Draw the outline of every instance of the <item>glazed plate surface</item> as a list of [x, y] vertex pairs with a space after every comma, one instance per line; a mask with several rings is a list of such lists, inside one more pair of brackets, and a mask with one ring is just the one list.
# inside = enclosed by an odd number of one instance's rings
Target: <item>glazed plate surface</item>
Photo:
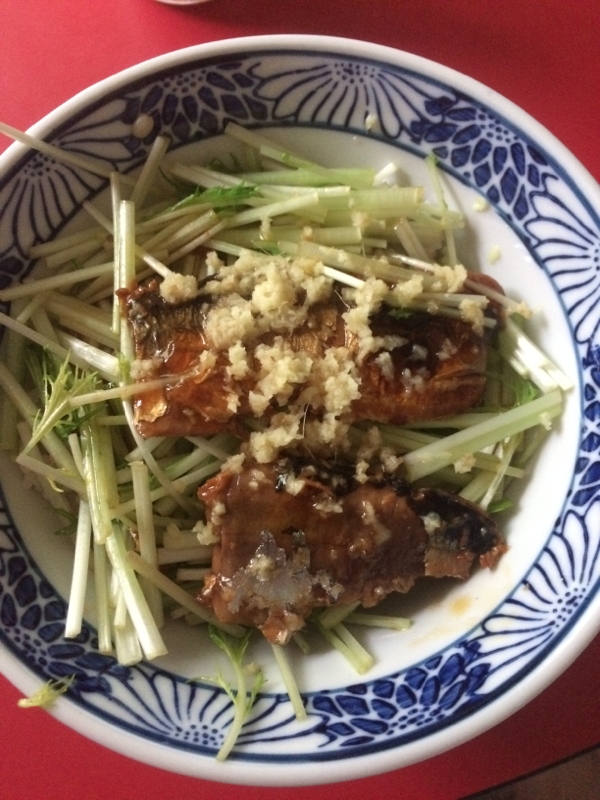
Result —
[[[233, 715], [228, 695], [194, 676], [215, 674], [218, 659], [201, 630], [170, 622], [165, 633], [169, 656], [128, 669], [96, 652], [93, 612], [78, 640], [65, 640], [63, 630], [72, 561], [71, 543], [52, 534], [54, 520], [8, 457], [0, 461], [0, 664], [6, 675], [26, 693], [50, 678], [76, 674], [76, 680], [52, 713], [82, 733], [127, 755], [173, 771], [235, 783], [294, 785], [345, 780], [394, 769], [437, 754], [493, 726], [532, 698], [563, 671], [598, 631], [600, 559], [599, 369], [600, 197], [596, 182], [548, 132], [508, 101], [463, 75], [411, 55], [370, 44], [333, 38], [272, 36], [205, 44], [149, 61], [85, 91], [40, 122], [32, 131], [50, 142], [128, 174], [141, 166], [157, 133], [169, 135], [179, 159], [204, 161], [227, 152], [221, 132], [228, 121], [260, 130], [299, 153], [328, 165], [383, 166], [393, 160], [411, 182], [428, 184], [423, 156], [436, 154], [450, 203], [464, 210], [469, 224], [458, 244], [463, 263], [494, 275], [510, 294], [536, 309], [531, 334], [573, 381], [563, 415], [548, 438], [511, 512], [501, 522], [511, 548], [494, 572], [479, 571], [464, 585], [440, 581], [388, 602], [391, 609], [413, 620], [409, 631], [360, 634], [377, 661], [370, 673], [358, 677], [335, 652], [317, 649], [309, 656], [292, 654], [294, 672], [306, 703], [308, 720], [296, 722], [266, 645], [255, 643], [250, 657], [265, 667], [268, 679], [230, 759], [223, 765], [213, 760]], [[27, 247], [81, 224], [81, 202], [106, 198], [106, 181], [14, 144], [0, 160], [0, 286], [6, 286], [30, 273]], [[487, 211], [473, 208], [484, 197]], [[490, 264], [492, 249], [500, 258]]]

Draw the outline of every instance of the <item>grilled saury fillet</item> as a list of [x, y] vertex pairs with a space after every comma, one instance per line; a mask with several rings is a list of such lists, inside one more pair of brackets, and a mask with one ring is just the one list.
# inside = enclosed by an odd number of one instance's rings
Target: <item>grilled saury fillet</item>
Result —
[[[485, 369], [488, 346], [487, 337], [474, 331], [472, 325], [462, 320], [420, 312], [397, 318], [384, 306], [369, 319], [372, 336], [385, 345], [359, 358], [360, 343], [345, 323], [343, 314], [347, 307], [334, 292], [328, 301], [314, 304], [308, 310], [301, 324], [279, 337], [292, 352], [305, 354], [312, 359], [322, 358], [327, 351], [347, 352], [347, 358], [355, 360], [360, 392], [343, 416], [347, 422], [366, 420], [396, 424], [443, 417], [468, 410], [480, 401], [485, 385]], [[208, 435], [224, 430], [240, 432], [239, 420], [247, 415], [270, 417], [281, 408], [282, 401], [272, 397], [262, 414], [253, 413], [249, 399], [257, 383], [257, 346], [272, 344], [277, 335], [269, 331], [247, 344], [249, 368], [242, 377], [233, 377], [228, 351], [214, 348], [205, 330], [207, 316], [212, 306], [211, 296], [201, 294], [192, 300], [179, 303], [165, 302], [155, 284], [134, 288], [125, 298], [126, 312], [134, 338], [136, 359], [145, 366], [140, 381], [165, 377], [165, 386], [137, 394], [134, 402], [137, 427], [143, 436]], [[303, 383], [297, 382], [285, 398], [292, 401], [302, 392]], [[307, 401], [307, 413], [320, 413]]]
[[475, 561], [485, 567], [492, 567], [507, 548], [493, 521], [475, 506], [445, 491], [434, 489], [412, 489], [401, 480], [385, 477], [358, 483], [349, 470], [304, 460], [284, 458], [273, 464], [246, 466], [238, 472], [224, 470], [202, 486], [197, 493], [205, 505], [207, 520], [219, 542], [215, 545], [212, 566], [198, 600], [214, 610], [218, 620], [258, 627], [270, 642], [286, 643], [314, 608], [359, 601], [366, 607], [375, 605], [392, 592], [407, 592], [420, 577], [446, 577], [467, 578]]

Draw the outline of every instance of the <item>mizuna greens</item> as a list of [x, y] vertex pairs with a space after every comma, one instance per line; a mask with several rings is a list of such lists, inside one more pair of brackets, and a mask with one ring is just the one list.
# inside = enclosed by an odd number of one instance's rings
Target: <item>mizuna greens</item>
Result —
[[[429, 162], [435, 201], [427, 202], [424, 188], [398, 185], [394, 164], [381, 170], [325, 167], [290, 153], [261, 135], [230, 124], [225, 133], [239, 155], [226, 164], [186, 165], [168, 153], [169, 141], [159, 135], [136, 179], [111, 172], [105, 165], [66, 153], [2, 124], [0, 131], [73, 166], [99, 174], [110, 180], [110, 212], [88, 202], [82, 207], [92, 222], [86, 229], [33, 245], [29, 254], [37, 269], [23, 282], [0, 292], [0, 300], [10, 310], [0, 315], [5, 330], [0, 368], [2, 444], [44, 492], [74, 538], [74, 565], [65, 636], [76, 637], [81, 630], [88, 575], [93, 579], [99, 650], [129, 665], [167, 653], [161, 630], [166, 617], [209, 626], [211, 639], [233, 663], [238, 687], [225, 686], [235, 709], [232, 731], [218, 757], [227, 757], [262, 680], [258, 672], [249, 689], [242, 661], [250, 633], [237, 625], [223, 625], [193, 598], [209, 566], [213, 541], [206, 535], [196, 489], [239, 449], [239, 439], [225, 432], [211, 437], [141, 438], [133, 422], [132, 396], [164, 384], [163, 380], [136, 382], [131, 334], [122, 317], [117, 292], [153, 276], [183, 293], [211, 274], [217, 257], [226, 262], [251, 249], [260, 257], [307, 258], [322, 264], [322, 275], [354, 291], [374, 276], [391, 287], [385, 301], [392, 315], [424, 311], [468, 319], [481, 327], [495, 324], [483, 313], [489, 300], [501, 305], [508, 317], [491, 360], [485, 405], [467, 414], [412, 426], [354, 425], [349, 435], [358, 441], [374, 429], [382, 444], [400, 458], [409, 481], [450, 486], [464, 498], [492, 511], [509, 507], [508, 485], [525, 477], [528, 464], [561, 410], [571, 382], [528, 337], [523, 328], [529, 312], [523, 303], [473, 283], [457, 258], [456, 233], [466, 223], [461, 213], [448, 208], [434, 161]], [[339, 605], [316, 614], [313, 629], [339, 651], [360, 675], [374, 662], [350, 629], [365, 625], [404, 629], [409, 621]], [[273, 645], [273, 652], [298, 719], [306, 714], [283, 648]], [[303, 652], [310, 652], [309, 636], [298, 633], [294, 641]], [[248, 420], [249, 429], [260, 428], [261, 421]]]

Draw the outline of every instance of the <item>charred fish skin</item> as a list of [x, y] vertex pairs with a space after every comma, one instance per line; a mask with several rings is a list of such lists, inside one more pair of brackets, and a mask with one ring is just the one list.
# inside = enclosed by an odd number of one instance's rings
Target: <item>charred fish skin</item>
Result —
[[[346, 328], [343, 317], [346, 307], [335, 295], [331, 301], [310, 306], [303, 322], [286, 336], [286, 342], [293, 352], [306, 354], [313, 359], [323, 358], [328, 350], [345, 349], [349, 358], [355, 360], [359, 395], [344, 412], [344, 419], [350, 422], [368, 420], [392, 424], [403, 424], [461, 413], [477, 405], [483, 396], [486, 382], [485, 370], [490, 336], [477, 333], [471, 325], [461, 320], [419, 312], [398, 319], [386, 310], [375, 313], [370, 323], [374, 339], [389, 343], [383, 348], [359, 357], [359, 342]], [[224, 429], [240, 434], [244, 416], [255, 416], [248, 400], [250, 393], [256, 389], [258, 364], [256, 346], [273, 344], [274, 334], [268, 333], [247, 344], [249, 371], [245, 378], [232, 377], [228, 352], [214, 348], [204, 332], [212, 298], [200, 293], [195, 299], [173, 304], [162, 298], [155, 282], [145, 286], [139, 286], [124, 295], [123, 303], [134, 341], [136, 362], [145, 366], [140, 380], [165, 379], [164, 388], [139, 393], [134, 399], [136, 425], [142, 436], [210, 435]], [[281, 410], [274, 398], [268, 404], [262, 416], [269, 418]], [[297, 382], [289, 391], [289, 400], [292, 404], [305, 385]], [[310, 407], [308, 413], [318, 418], [323, 409]]]
[[269, 641], [286, 644], [315, 608], [358, 601], [366, 607], [375, 605], [392, 592], [405, 593], [423, 576], [467, 578], [477, 560], [481, 566], [493, 567], [507, 547], [494, 522], [475, 506], [439, 489], [412, 490], [405, 482], [381, 479], [358, 483], [343, 469], [296, 459], [282, 459], [275, 465], [250, 465], [235, 473], [224, 471], [203, 485], [198, 492], [219, 542], [215, 547], [211, 569], [197, 600], [213, 609], [218, 619], [259, 628]]
[[168, 303], [160, 295], [156, 281], [143, 285], [139, 285], [124, 295], [125, 310], [136, 346], [141, 355], [160, 355], [170, 348], [174, 331], [185, 331], [201, 337], [205, 321], [207, 297], [199, 300], [195, 299], [175, 304]]
[[481, 567], [493, 567], [507, 548], [505, 541], [499, 534], [495, 521], [477, 506], [451, 493], [433, 489], [418, 489], [411, 493], [409, 501], [413, 509], [424, 521], [429, 537], [429, 542], [425, 563], [425, 576], [438, 577], [451, 568], [454, 577], [466, 578], [470, 575], [473, 561], [478, 561]]
[[479, 404], [485, 391], [486, 379], [485, 372], [490, 341], [489, 336], [475, 332], [471, 325], [461, 320], [420, 312], [396, 319], [389, 313], [377, 313], [371, 323], [374, 336], [381, 338], [393, 336], [404, 339], [404, 343], [390, 351], [391, 370], [389, 375], [382, 371], [378, 360], [381, 353], [374, 353], [365, 360], [361, 370], [361, 396], [354, 404], [353, 411], [357, 419], [400, 425], [441, 418], [466, 411]]

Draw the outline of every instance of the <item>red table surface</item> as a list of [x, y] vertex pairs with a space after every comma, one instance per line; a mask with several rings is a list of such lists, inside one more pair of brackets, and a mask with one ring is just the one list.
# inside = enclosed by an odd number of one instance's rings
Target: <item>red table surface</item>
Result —
[[[344, 0], [338, 4], [320, 0], [216, 0], [202, 5], [178, 7], [161, 5], [154, 0], [49, 0], [2, 0], [0, 7], [0, 120], [24, 129], [83, 88], [137, 62], [185, 46], [237, 36], [273, 33], [307, 33], [346, 36], [385, 44], [436, 60], [480, 80], [524, 108], [564, 143], [598, 180], [600, 176], [600, 62], [597, 47], [600, 30], [599, 0], [520, 0], [422, 0], [408, 4], [392, 0]], [[555, 683], [508, 720], [468, 743], [429, 760], [385, 775], [344, 784], [291, 789], [244, 787], [212, 783], [173, 774], [129, 760], [74, 733], [44, 711], [17, 709], [18, 690], [0, 678], [0, 733], [1, 749], [0, 796], [3, 800], [58, 799], [150, 800], [171, 796], [183, 800], [213, 795], [223, 800], [290, 800], [380, 797], [452, 800], [516, 778], [600, 743], [600, 638], [596, 638]]]

